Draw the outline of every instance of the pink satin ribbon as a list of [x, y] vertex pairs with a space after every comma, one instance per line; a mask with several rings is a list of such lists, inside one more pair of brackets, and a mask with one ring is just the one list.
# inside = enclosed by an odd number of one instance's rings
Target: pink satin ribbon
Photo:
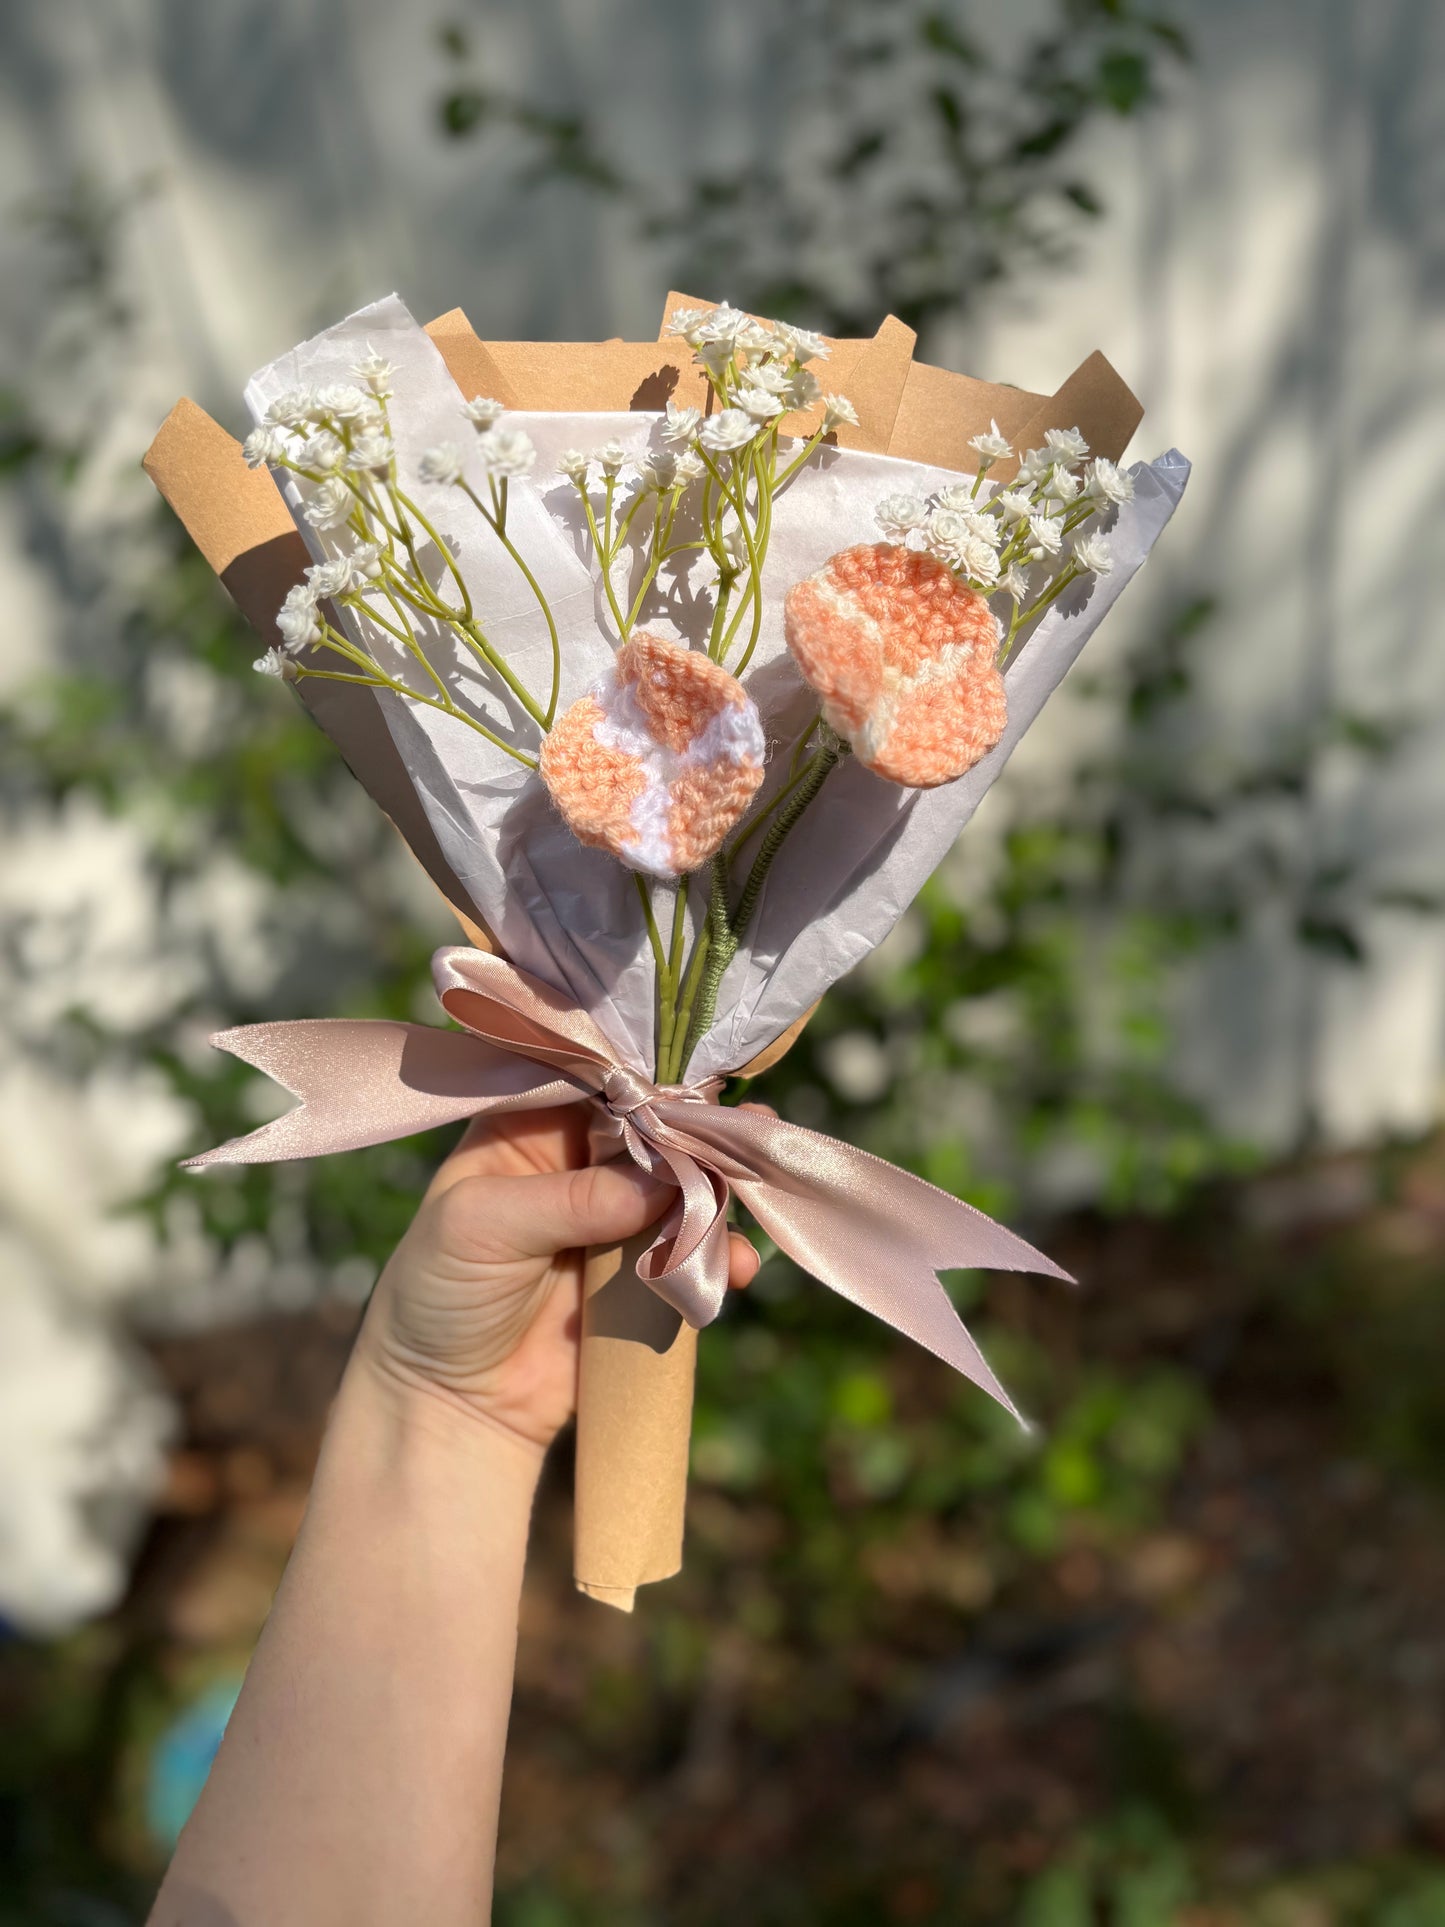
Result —
[[456, 1120], [593, 1100], [602, 1129], [652, 1175], [675, 1186], [679, 1194], [638, 1266], [639, 1275], [691, 1325], [701, 1328], [717, 1316], [728, 1290], [727, 1209], [732, 1192], [780, 1248], [814, 1277], [935, 1353], [1009, 1408], [1015, 1409], [964, 1327], [936, 1275], [944, 1267], [977, 1267], [1069, 1276], [1032, 1247], [969, 1205], [864, 1151], [758, 1111], [721, 1107], [715, 1102], [719, 1079], [700, 1086], [657, 1086], [620, 1063], [595, 1023], [556, 992], [496, 956], [461, 946], [438, 950], [432, 963], [438, 996], [460, 1031], [389, 1021], [318, 1020], [261, 1024], [216, 1033], [211, 1041], [264, 1072], [301, 1100], [297, 1109], [192, 1161], [190, 1167], [308, 1157], [388, 1141]]

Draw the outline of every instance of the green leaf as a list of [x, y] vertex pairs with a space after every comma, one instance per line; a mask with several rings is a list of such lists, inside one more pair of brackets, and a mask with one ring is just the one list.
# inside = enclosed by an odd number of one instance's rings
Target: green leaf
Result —
[[933, 50], [970, 67], [981, 67], [986, 64], [978, 48], [961, 34], [955, 26], [941, 13], [935, 12], [927, 15], [919, 24], [919, 38], [923, 44]]
[[1367, 952], [1356, 931], [1342, 920], [1319, 913], [1306, 913], [1299, 918], [1296, 927], [1296, 935], [1301, 944], [1319, 954], [1353, 966], [1361, 966], [1366, 960]]
[[477, 89], [461, 89], [444, 97], [439, 110], [441, 125], [448, 135], [455, 138], [471, 135], [484, 123], [491, 111], [491, 103]]
[[1105, 53], [1100, 59], [1098, 71], [1099, 86], [1104, 99], [1117, 113], [1127, 116], [1135, 111], [1148, 97], [1150, 86], [1150, 69], [1144, 58], [1136, 52], [1115, 50]]

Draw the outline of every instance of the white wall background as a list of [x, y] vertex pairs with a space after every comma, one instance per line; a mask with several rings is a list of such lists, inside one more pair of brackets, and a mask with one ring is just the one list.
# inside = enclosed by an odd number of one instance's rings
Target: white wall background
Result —
[[[1312, 1119], [1338, 1139], [1422, 1128], [1437, 1117], [1445, 1041], [1445, 924], [1366, 905], [1369, 965], [1353, 971], [1303, 952], [1290, 934], [1308, 875], [1346, 860], [1359, 866], [1358, 898], [1397, 886], [1445, 895], [1445, 654], [1434, 516], [1445, 494], [1445, 11], [1435, 0], [1187, 0], [1175, 9], [1196, 50], [1162, 114], [1097, 127], [1077, 171], [1103, 191], [1107, 217], [1082, 229], [1076, 262], [1005, 285], [944, 347], [954, 366], [1047, 390], [1095, 346], [1104, 347], [1147, 404], [1141, 452], [1179, 444], [1197, 464], [1186, 507], [1103, 647], [1118, 652], [1190, 593], [1218, 594], [1192, 751], [1227, 776], [1342, 707], [1417, 724], [1383, 768], [1341, 752], [1316, 763], [1278, 878], [1238, 943], [1210, 958], [1182, 1015], [1186, 1071], [1226, 1121], [1254, 1141], [1287, 1146]], [[156, 422], [183, 389], [235, 424], [245, 375], [317, 325], [393, 286], [424, 316], [461, 303], [485, 336], [651, 335], [666, 282], [621, 215], [563, 187], [510, 191], [476, 144], [443, 142], [434, 115], [450, 73], [434, 38], [445, 12], [357, 0], [14, 0], [0, 14], [0, 180], [15, 211], [85, 175], [115, 190], [154, 183], [131, 229], [123, 276], [136, 317], [132, 347], [99, 396], [68, 381], [82, 312], [60, 305], [29, 271], [24, 218], [0, 236], [6, 380], [34, 383], [55, 420], [97, 410], [106, 432], [68, 512], [114, 560], [147, 489], [134, 465]], [[588, 111], [635, 169], [734, 156], [769, 137], [790, 79], [787, 21], [765, 0], [710, 7], [679, 0], [501, 0], [466, 10], [493, 81]], [[89, 1155], [102, 1098], [149, 1120], [129, 1148], [162, 1157], [186, 1128], [154, 1091], [36, 1094], [34, 997], [0, 1000], [0, 1171], [40, 1174], [0, 1185], [0, 1328], [52, 1334], [77, 1319], [95, 1334], [157, 1263], [152, 1252], [107, 1244], [107, 1212], [137, 1176]], [[119, 1558], [80, 1569], [67, 1525], [95, 1493], [139, 1491], [154, 1474], [163, 1422], [119, 1351], [111, 1368], [69, 1372], [43, 1479], [24, 1424], [0, 1425], [0, 1610], [40, 1620], [99, 1605], [121, 1581]], [[83, 929], [103, 981], [131, 980], [161, 1010], [185, 977], [184, 956], [148, 933], [138, 847], [124, 826], [75, 809], [44, 820], [0, 818], [1, 906], [26, 904], [31, 944]], [[43, 667], [83, 623], [87, 584], [60, 599], [23, 511], [0, 518], [1, 688]], [[1082, 709], [1065, 696], [1018, 760], [1016, 780], [1087, 743]], [[82, 916], [100, 878], [121, 877], [136, 872], [127, 910]], [[195, 910], [190, 927], [245, 924], [246, 904], [229, 899]], [[1159, 862], [1178, 860], [1177, 832], [1160, 830]], [[83, 1185], [55, 1182], [80, 1159]]]

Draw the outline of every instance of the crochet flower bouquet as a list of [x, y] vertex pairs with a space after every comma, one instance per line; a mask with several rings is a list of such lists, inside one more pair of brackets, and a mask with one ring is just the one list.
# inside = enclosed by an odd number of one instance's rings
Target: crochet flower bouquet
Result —
[[1097, 354], [1051, 398], [984, 384], [912, 362], [913, 335], [890, 319], [872, 341], [837, 341], [671, 296], [658, 343], [481, 343], [458, 311], [422, 329], [395, 297], [365, 309], [261, 371], [246, 392], [255, 427], [242, 449], [188, 401], [177, 404], [146, 459], [149, 471], [269, 646], [256, 666], [290, 683], [454, 907], [468, 942], [436, 956], [437, 993], [452, 1026], [306, 1021], [223, 1033], [218, 1042], [274, 1076], [303, 1101], [284, 1117], [196, 1162], [261, 1160], [346, 1150], [473, 1114], [584, 1100], [592, 1108], [596, 1156], [630, 1155], [675, 1187], [673, 1208], [634, 1248], [588, 1254], [579, 1398], [576, 1574], [584, 1590], [620, 1605], [680, 1564], [695, 1335], [722, 1307], [731, 1197], [803, 1268], [1004, 1398], [935, 1275], [950, 1264], [1055, 1270], [1013, 1235], [918, 1179], [818, 1133], [717, 1102], [728, 1076], [772, 1063], [825, 990], [883, 939], [965, 824], [1017, 741], [1170, 518], [1188, 473], [1177, 453], [1126, 472], [1117, 465], [1141, 411]]

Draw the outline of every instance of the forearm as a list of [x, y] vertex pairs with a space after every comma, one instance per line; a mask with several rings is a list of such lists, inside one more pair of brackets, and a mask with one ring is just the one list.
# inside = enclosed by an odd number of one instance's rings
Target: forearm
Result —
[[541, 1453], [437, 1395], [401, 1388], [372, 1366], [363, 1343], [347, 1372], [327, 1434], [302, 1531], [214, 1768], [158, 1898], [151, 1927], [365, 1927], [424, 1919], [430, 1927], [472, 1927], [487, 1920], [526, 1535]]

